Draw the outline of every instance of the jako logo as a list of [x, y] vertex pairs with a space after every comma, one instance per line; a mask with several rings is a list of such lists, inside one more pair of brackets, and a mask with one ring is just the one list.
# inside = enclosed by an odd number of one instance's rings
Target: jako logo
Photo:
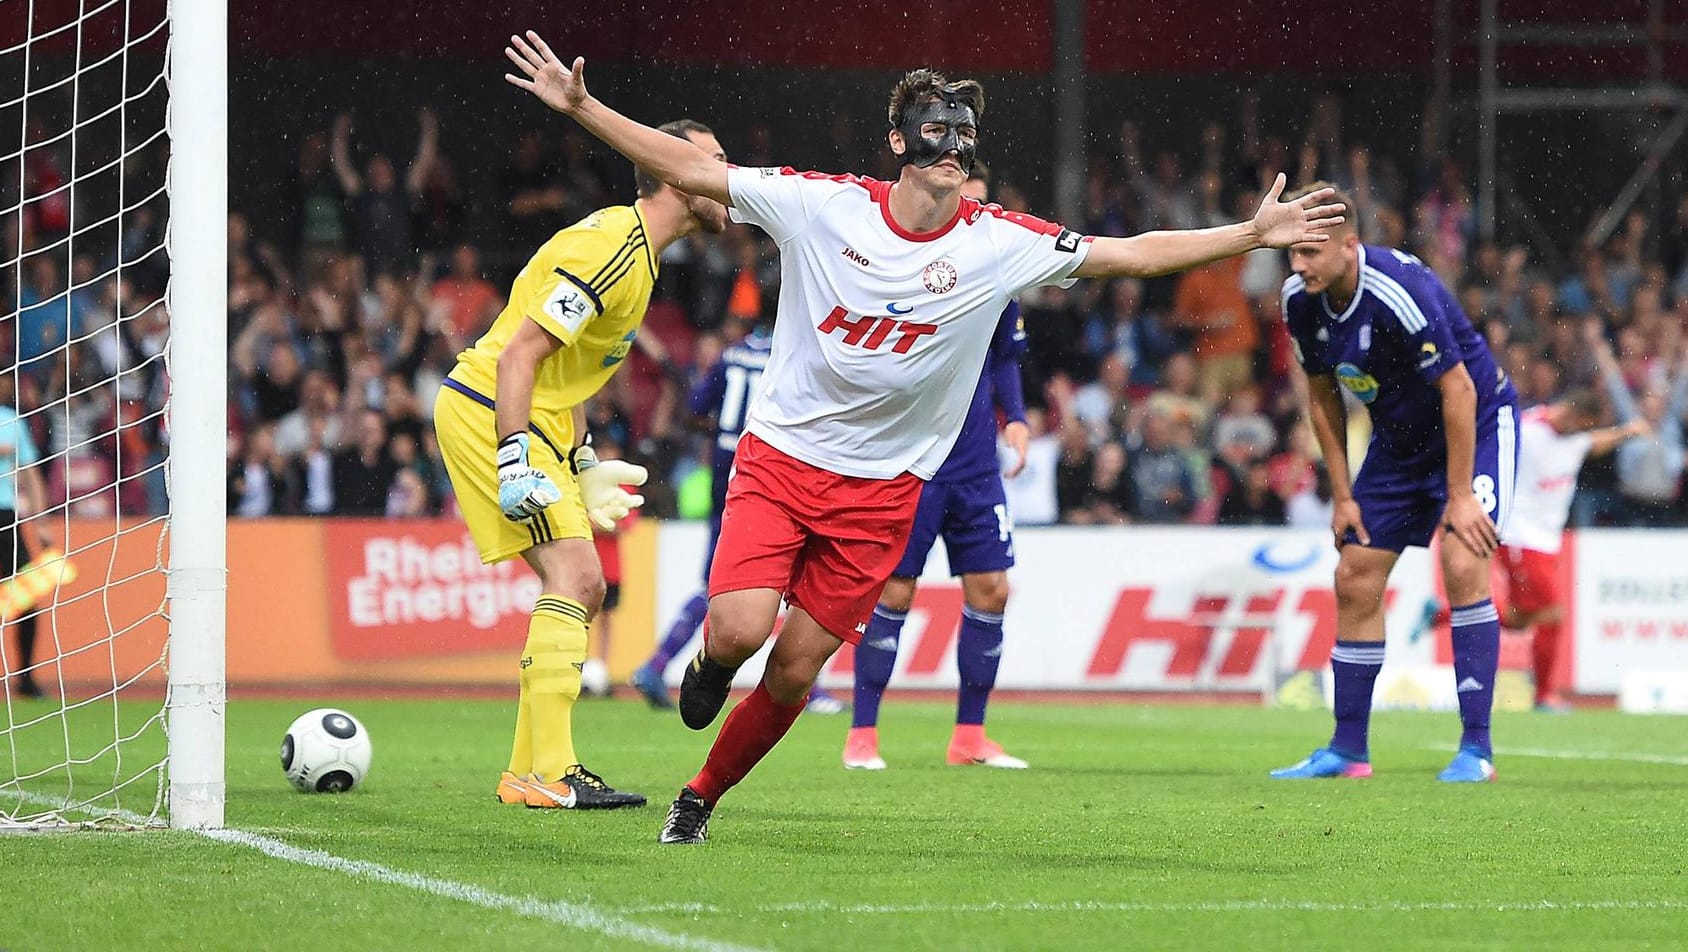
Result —
[[834, 308], [816, 329], [821, 333], [829, 335], [842, 329], [844, 345], [859, 346], [869, 350], [878, 350], [895, 332], [898, 336], [890, 349], [896, 354], [907, 354], [918, 338], [935, 333], [938, 325], [902, 320], [892, 317], [866, 316], [856, 317], [840, 306]]
[[847, 246], [842, 251], [843, 256], [863, 267], [871, 267], [869, 259]]

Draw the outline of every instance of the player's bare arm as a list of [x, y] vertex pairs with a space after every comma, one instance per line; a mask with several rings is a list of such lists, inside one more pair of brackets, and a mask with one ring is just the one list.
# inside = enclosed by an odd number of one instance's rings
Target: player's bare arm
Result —
[[1444, 429], [1447, 446], [1448, 497], [1443, 516], [1444, 527], [1479, 558], [1489, 558], [1499, 544], [1496, 529], [1472, 487], [1475, 457], [1477, 393], [1474, 384], [1463, 364], [1457, 364], [1436, 381], [1441, 392]]
[[1651, 425], [1643, 418], [1638, 418], [1625, 424], [1597, 429], [1589, 432], [1590, 442], [1589, 455], [1600, 456], [1611, 452], [1630, 439], [1650, 436], [1653, 432]]
[[520, 74], [505, 73], [506, 81], [533, 94], [551, 108], [574, 119], [589, 132], [669, 186], [729, 205], [728, 167], [685, 139], [677, 138], [623, 116], [588, 94], [583, 76], [584, 57], [576, 57], [571, 66], [565, 66], [536, 32], [529, 30], [525, 37], [512, 35], [504, 53]]
[[1346, 444], [1346, 409], [1337, 383], [1333, 374], [1307, 375], [1309, 420], [1325, 463], [1332, 491], [1332, 528], [1335, 546], [1340, 550], [1351, 530], [1361, 545], [1370, 546], [1370, 537], [1363, 523], [1361, 510], [1352, 493], [1352, 481], [1349, 471]]
[[497, 435], [501, 439], [528, 431], [535, 378], [540, 362], [560, 348], [561, 343], [531, 319], [524, 319], [498, 357], [495, 400]]
[[1126, 238], [1099, 237], [1092, 240], [1090, 251], [1074, 276], [1082, 278], [1132, 277], [1145, 278], [1176, 272], [1264, 247], [1283, 248], [1299, 243], [1328, 241], [1331, 229], [1344, 223], [1345, 205], [1325, 202], [1336, 193], [1328, 187], [1286, 202], [1280, 200], [1287, 179], [1279, 173], [1251, 221], [1205, 229], [1150, 232]]

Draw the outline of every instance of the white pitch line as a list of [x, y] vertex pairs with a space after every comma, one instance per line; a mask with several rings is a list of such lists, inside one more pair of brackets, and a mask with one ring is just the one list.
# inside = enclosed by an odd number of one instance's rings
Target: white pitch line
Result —
[[[272, 858], [409, 889], [478, 906], [551, 922], [565, 927], [664, 948], [695, 950], [702, 952], [756, 952], [749, 947], [676, 933], [634, 922], [583, 904], [496, 893], [478, 886], [397, 870], [372, 862], [344, 858], [323, 851], [300, 848], [269, 837], [233, 829], [189, 831], [224, 844], [254, 849]], [[23, 792], [22, 798], [55, 809], [64, 809], [63, 801]], [[136, 825], [146, 824], [148, 817], [118, 809], [106, 813]]]
[[1595, 911], [1688, 911], [1688, 901], [1660, 900], [1485, 902], [1426, 902], [1338, 903], [1290, 900], [1246, 900], [1194, 903], [1154, 903], [1087, 901], [1078, 900], [1065, 902], [1000, 902], [961, 904], [850, 904], [819, 901], [744, 907], [728, 907], [697, 903], [673, 903], [617, 908], [619, 914], [742, 915], [746, 914], [835, 913], [855, 915], [931, 915], [935, 914], [1116, 912], [1147, 914], [1253, 912], [1361, 913], [1372, 912], [1572, 912]]
[[1633, 754], [1559, 750], [1532, 748], [1514, 748], [1502, 746], [1496, 751], [1501, 757], [1511, 755], [1540, 758], [1630, 762], [1679, 766], [1688, 766], [1688, 756], [1682, 756], [1640, 753]]

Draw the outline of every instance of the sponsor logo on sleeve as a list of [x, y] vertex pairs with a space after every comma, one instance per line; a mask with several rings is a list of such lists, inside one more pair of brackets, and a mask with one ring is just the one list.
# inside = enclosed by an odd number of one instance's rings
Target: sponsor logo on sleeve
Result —
[[1081, 235], [1063, 227], [1055, 238], [1055, 248], [1059, 251], [1070, 253], [1075, 253], [1081, 241]]
[[1438, 349], [1433, 342], [1425, 342], [1420, 349], [1420, 356], [1417, 367], [1421, 370], [1427, 370], [1434, 366], [1438, 363], [1440, 356]]

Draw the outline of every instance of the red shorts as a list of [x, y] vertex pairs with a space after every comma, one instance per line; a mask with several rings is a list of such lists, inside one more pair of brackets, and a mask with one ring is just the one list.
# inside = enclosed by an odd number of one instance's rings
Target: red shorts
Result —
[[1507, 578], [1511, 605], [1521, 612], [1533, 613], [1558, 604], [1559, 557], [1557, 553], [1548, 553], [1512, 546], [1505, 546], [1503, 562]]
[[908, 472], [888, 481], [840, 475], [796, 460], [747, 432], [739, 443], [708, 584], [708, 595], [766, 587], [782, 592], [790, 604], [802, 608], [830, 633], [851, 644], [858, 643], [884, 585], [901, 558], [911, 530], [923, 482]]

